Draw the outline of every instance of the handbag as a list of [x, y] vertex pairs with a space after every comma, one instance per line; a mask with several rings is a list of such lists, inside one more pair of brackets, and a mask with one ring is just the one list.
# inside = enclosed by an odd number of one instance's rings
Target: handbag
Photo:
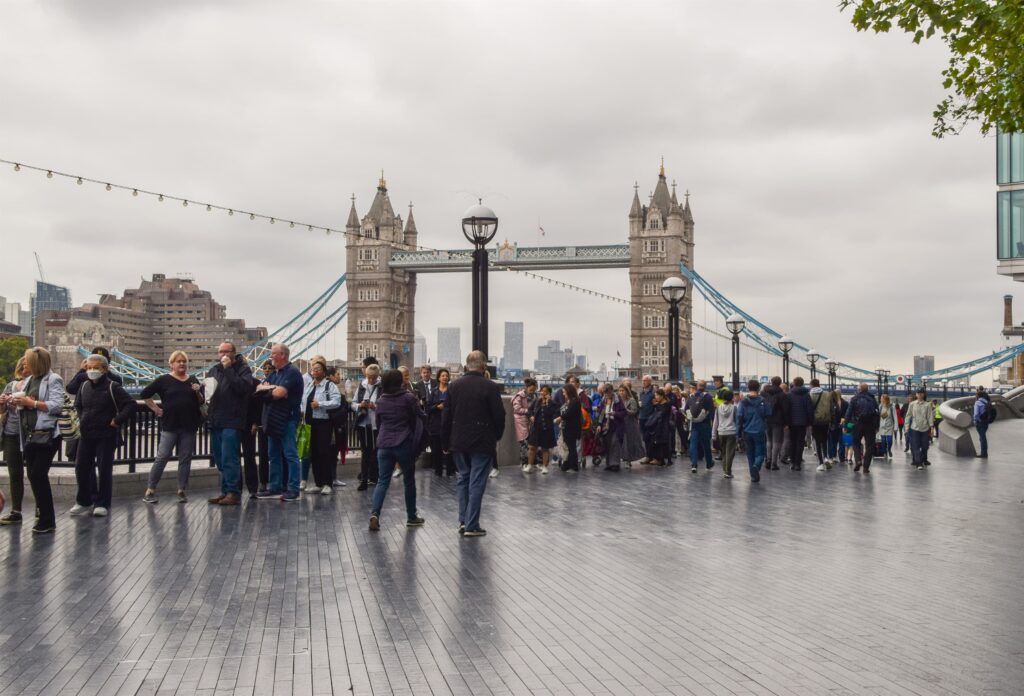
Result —
[[569, 457], [569, 450], [564, 438], [564, 432], [559, 437], [554, 452], [555, 456], [564, 461]]
[[54, 439], [54, 433], [50, 430], [31, 430], [28, 434], [24, 442], [25, 449], [31, 448], [48, 447], [51, 445]]
[[311, 433], [311, 425], [304, 422], [298, 425], [296, 433], [297, 449], [299, 459], [307, 459], [310, 453]]

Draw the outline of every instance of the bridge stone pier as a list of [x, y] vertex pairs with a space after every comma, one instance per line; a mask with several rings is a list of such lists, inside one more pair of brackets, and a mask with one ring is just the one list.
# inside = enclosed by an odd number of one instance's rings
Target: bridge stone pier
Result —
[[[678, 276], [680, 263], [693, 269], [694, 223], [687, 193], [680, 205], [674, 182], [669, 188], [663, 165], [646, 204], [641, 203], [637, 184], [628, 216], [627, 244], [617, 245], [523, 247], [506, 241], [487, 250], [492, 268], [540, 271], [626, 268], [629, 273], [632, 306], [630, 316], [630, 367], [661, 380], [668, 378], [667, 304], [660, 295], [661, 284], [668, 276]], [[372, 354], [384, 365], [412, 367], [417, 277], [421, 274], [471, 271], [472, 249], [415, 251], [418, 234], [411, 207], [406, 221], [394, 212], [383, 175], [368, 213], [360, 219], [353, 199], [347, 223], [348, 355], [354, 362]], [[680, 309], [680, 374], [692, 375], [692, 291]], [[504, 298], [491, 294], [491, 307], [502, 304]], [[594, 317], [579, 315], [578, 321], [591, 321]]]

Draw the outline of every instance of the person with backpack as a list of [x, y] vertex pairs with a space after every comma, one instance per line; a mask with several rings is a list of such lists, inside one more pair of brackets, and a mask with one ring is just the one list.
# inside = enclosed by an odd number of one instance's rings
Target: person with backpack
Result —
[[733, 404], [733, 395], [730, 389], [726, 388], [717, 392], [717, 396], [721, 401], [720, 405], [716, 408], [712, 428], [712, 439], [719, 441], [724, 478], [729, 479], [733, 478], [732, 473], [732, 464], [736, 453], [737, 437], [737, 404]]
[[[177, 477], [177, 501], [185, 504], [197, 431], [202, 420], [201, 406], [205, 401], [199, 380], [194, 376], [188, 374], [188, 355], [181, 350], [172, 352], [169, 361], [171, 372], [160, 376], [143, 390], [140, 397], [151, 411], [160, 419], [159, 426], [160, 434], [154, 463], [149, 473], [147, 488], [143, 497], [144, 502], [155, 505], [158, 501], [156, 491], [166, 465], [172, 454], [176, 451], [178, 460]], [[154, 401], [153, 396], [160, 396], [160, 405]]]
[[843, 442], [843, 430], [842, 421], [845, 416], [848, 404], [842, 397], [840, 390], [836, 389], [829, 393], [831, 404], [830, 408], [831, 418], [829, 425], [826, 467], [837, 464], [841, 459], [845, 459], [845, 446]]
[[[87, 359], [86, 372], [89, 381], [81, 385], [75, 396], [75, 408], [79, 414], [81, 439], [76, 457], [75, 470], [78, 487], [75, 504], [68, 513], [74, 517], [89, 514], [95, 517], [106, 517], [111, 506], [113, 482], [113, 463], [115, 451], [119, 444], [121, 428], [127, 424], [136, 408], [136, 402], [121, 385], [111, 380], [107, 375], [108, 363], [102, 355], [92, 355]], [[97, 486], [97, 468], [99, 473]]]
[[803, 377], [797, 376], [793, 380], [789, 395], [789, 435], [790, 449], [789, 454], [792, 471], [801, 471], [807, 431], [814, 422], [814, 408], [810, 395], [810, 389], [804, 385]]
[[995, 420], [996, 412], [989, 396], [983, 387], [979, 386], [977, 390], [977, 395], [973, 410], [973, 422], [979, 435], [980, 445], [980, 458], [988, 458], [988, 452], [987, 431], [990, 424]]
[[788, 421], [789, 403], [787, 396], [781, 387], [782, 381], [781, 377], [773, 376], [762, 397], [765, 406], [766, 416], [767, 453], [765, 464], [765, 470], [778, 470], [783, 457], [784, 445], [786, 437], [786, 426]]
[[833, 402], [831, 393], [821, 387], [819, 379], [811, 379], [810, 399], [813, 407], [812, 437], [815, 445], [815, 451], [818, 461], [817, 471], [822, 472], [832, 468], [832, 464], [828, 454], [828, 440], [833, 414]]
[[306, 485], [305, 493], [318, 492], [322, 495], [332, 495], [335, 470], [336, 452], [333, 443], [333, 426], [331, 420], [331, 414], [341, 408], [342, 402], [340, 391], [332, 381], [327, 379], [325, 362], [316, 361], [311, 364], [309, 371], [311, 379], [304, 387], [301, 408], [303, 421], [310, 426], [310, 456], [313, 479], [313, 486]]
[[866, 383], [861, 383], [858, 388], [858, 392], [850, 402], [846, 421], [853, 424], [853, 451], [855, 459], [854, 472], [860, 471], [863, 466], [864, 473], [869, 473], [872, 459], [874, 454], [875, 438], [879, 423], [879, 411], [878, 406]]
[[560, 428], [562, 437], [568, 453], [565, 461], [560, 464], [561, 470], [567, 472], [571, 471], [576, 472], [580, 471], [579, 452], [579, 441], [582, 434], [583, 426], [582, 405], [576, 387], [571, 383], [567, 383], [562, 387], [563, 397], [563, 403], [559, 410], [559, 417], [554, 421]]
[[892, 459], [892, 448], [896, 426], [898, 409], [892, 403], [888, 394], [884, 394], [880, 397], [879, 416], [879, 427], [878, 431], [881, 447], [880, 455], [885, 457], [888, 461]]
[[748, 394], [737, 407], [736, 414], [737, 436], [744, 441], [749, 470], [752, 482], [759, 482], [761, 468], [765, 462], [767, 441], [766, 436], [768, 409], [766, 401], [759, 393], [761, 384], [756, 380], [750, 380], [747, 385], [748, 389]]

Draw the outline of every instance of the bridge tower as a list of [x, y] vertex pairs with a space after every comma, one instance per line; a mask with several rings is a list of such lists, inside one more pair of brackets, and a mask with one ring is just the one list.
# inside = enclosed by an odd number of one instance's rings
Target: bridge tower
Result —
[[[677, 198], [675, 181], [669, 189], [662, 160], [657, 183], [646, 205], [641, 205], [636, 183], [629, 218], [630, 278], [632, 306], [631, 315], [631, 366], [662, 381], [668, 379], [667, 304], [661, 296], [661, 284], [667, 277], [680, 275], [679, 263], [693, 269], [694, 222], [687, 193], [681, 206]], [[680, 374], [686, 377], [692, 374], [692, 287], [680, 309]], [[654, 308], [659, 312], [643, 311], [639, 305]]]
[[416, 274], [388, 266], [392, 251], [416, 248], [417, 234], [411, 203], [406, 223], [394, 212], [382, 171], [374, 199], [367, 214], [360, 219], [356, 211], [354, 194], [346, 226], [346, 262], [348, 278], [347, 351], [348, 361], [359, 361], [368, 356], [375, 356], [384, 367], [413, 366], [414, 325]]

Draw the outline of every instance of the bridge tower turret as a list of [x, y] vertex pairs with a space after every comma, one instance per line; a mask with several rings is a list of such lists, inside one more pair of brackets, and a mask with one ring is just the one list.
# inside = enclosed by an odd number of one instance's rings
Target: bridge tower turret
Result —
[[[638, 193], [638, 185], [634, 183], [634, 196], [629, 215], [630, 274], [631, 298], [634, 304], [631, 310], [631, 366], [660, 380], [668, 379], [667, 305], [661, 295], [661, 284], [667, 277], [680, 275], [679, 262], [692, 269], [694, 224], [687, 193], [684, 206], [679, 204], [673, 181], [670, 192], [663, 161], [648, 205], [641, 205]], [[681, 375], [692, 375], [692, 290], [681, 307], [680, 345]], [[642, 310], [641, 306], [658, 310], [654, 312]]]
[[390, 200], [386, 183], [382, 172], [374, 199], [367, 214], [360, 219], [356, 211], [354, 194], [346, 226], [346, 263], [349, 300], [347, 320], [347, 353], [349, 361], [359, 361], [368, 356], [375, 356], [384, 367], [413, 366], [415, 274], [389, 268], [388, 263], [393, 249], [403, 250], [416, 243], [417, 234], [410, 208], [410, 219], [404, 226], [401, 216], [396, 215]]

